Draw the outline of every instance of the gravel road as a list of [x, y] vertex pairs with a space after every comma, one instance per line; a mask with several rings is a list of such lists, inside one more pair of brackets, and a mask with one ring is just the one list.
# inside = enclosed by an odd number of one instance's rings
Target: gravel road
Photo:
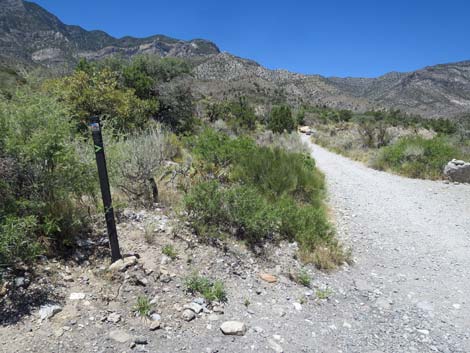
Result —
[[310, 144], [318, 166], [326, 175], [331, 206], [336, 216], [338, 231], [352, 247], [356, 263], [350, 270], [332, 276], [331, 281], [344, 289], [344, 301], [340, 299], [334, 315], [351, 318], [352, 330], [338, 330], [333, 339], [326, 334], [323, 338], [324, 346], [349, 352], [426, 352], [430, 351], [449, 352], [470, 352], [470, 339], [470, 186], [449, 184], [442, 182], [409, 179], [370, 169], [362, 164], [337, 155], [309, 142], [307, 136], [302, 136], [303, 140]]

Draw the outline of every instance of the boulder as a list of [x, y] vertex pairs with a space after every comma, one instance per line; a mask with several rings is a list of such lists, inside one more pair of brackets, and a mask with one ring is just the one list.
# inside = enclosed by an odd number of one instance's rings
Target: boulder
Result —
[[123, 272], [129, 267], [136, 264], [137, 262], [137, 257], [135, 256], [130, 256], [128, 257], [123, 258], [125, 259], [120, 259], [115, 262], [109, 266], [109, 270], [112, 271], [116, 271]]
[[448, 163], [445, 167], [444, 171], [444, 175], [451, 181], [456, 182], [466, 183], [470, 183], [470, 163], [459, 160], [454, 159]]
[[221, 330], [224, 335], [230, 335], [243, 336], [246, 332], [246, 326], [243, 322], [235, 321], [228, 321], [223, 323], [220, 327]]

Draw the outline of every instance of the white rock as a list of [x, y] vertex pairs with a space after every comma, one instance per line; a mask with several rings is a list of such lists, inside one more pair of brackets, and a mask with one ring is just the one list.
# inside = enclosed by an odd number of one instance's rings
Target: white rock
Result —
[[203, 307], [200, 305], [194, 302], [191, 303], [186, 305], [184, 305], [184, 309], [189, 309], [198, 314], [203, 311]]
[[85, 299], [86, 296], [85, 293], [71, 293], [69, 297], [70, 300], [81, 300]]
[[155, 313], [154, 313], [150, 315], [150, 320], [155, 321], [161, 321], [161, 316], [159, 314]]
[[15, 279], [15, 286], [18, 287], [23, 287], [25, 284], [25, 277], [18, 277], [16, 278]]
[[302, 310], [302, 305], [300, 303], [294, 302], [293, 305], [295, 309], [295, 310], [300, 311]]
[[224, 308], [221, 306], [214, 306], [213, 308], [213, 312], [216, 313], [223, 314], [224, 312]]
[[51, 318], [56, 314], [62, 311], [62, 307], [58, 305], [54, 305], [48, 304], [40, 307], [39, 312], [39, 316], [41, 320], [43, 320]]
[[159, 321], [151, 321], [149, 325], [149, 327], [150, 331], [154, 331], [160, 328], [161, 324], [162, 323], [158, 320]]
[[109, 270], [112, 271], [118, 271], [122, 272], [126, 270], [129, 267], [136, 264], [137, 262], [137, 257], [135, 256], [128, 256], [130, 257], [126, 257], [123, 259], [118, 260], [109, 266]]
[[192, 320], [196, 317], [196, 315], [193, 311], [189, 309], [185, 309], [182, 314], [182, 318], [186, 321], [188, 321], [188, 322]]
[[243, 322], [235, 321], [228, 321], [221, 324], [220, 328], [224, 335], [232, 335], [243, 336], [246, 332], [246, 326]]

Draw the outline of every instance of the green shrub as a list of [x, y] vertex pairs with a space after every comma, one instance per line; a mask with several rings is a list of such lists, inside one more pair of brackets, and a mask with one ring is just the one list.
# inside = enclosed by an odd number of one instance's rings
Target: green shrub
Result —
[[191, 146], [193, 152], [199, 159], [207, 164], [217, 167], [226, 167], [236, 162], [243, 156], [249, 155], [256, 147], [254, 142], [252, 139], [244, 137], [232, 138], [223, 133], [217, 132], [211, 129], [206, 129], [199, 135], [189, 140], [190, 148]]
[[[206, 130], [200, 135], [188, 141], [194, 154], [203, 164], [206, 173], [210, 176], [209, 180], [195, 185], [185, 197], [185, 205], [189, 219], [199, 235], [211, 236], [232, 233], [252, 246], [271, 240], [283, 239], [298, 242], [301, 251], [306, 254], [311, 254], [318, 248], [337, 246], [334, 240], [334, 233], [329, 223], [323, 202], [324, 194], [324, 177], [315, 167], [315, 161], [305, 154], [289, 152], [277, 147], [258, 146], [249, 138], [231, 138], [224, 134]], [[339, 256], [330, 263], [341, 263]], [[227, 177], [221, 178], [222, 173]]]
[[244, 183], [253, 185], [269, 198], [274, 200], [284, 195], [290, 195], [301, 201], [310, 202], [318, 204], [323, 195], [324, 189], [324, 177], [315, 167], [314, 160], [305, 155], [296, 153], [289, 153], [279, 148], [260, 147], [253, 151], [248, 155], [243, 155], [239, 162], [234, 168], [234, 178]]
[[200, 224], [212, 225], [217, 226], [226, 224], [226, 211], [223, 206], [224, 201], [223, 197], [224, 197], [223, 193], [217, 181], [210, 181], [198, 184], [194, 187], [191, 190], [186, 196], [184, 200], [187, 212], [190, 219], [194, 222]]
[[235, 126], [243, 129], [247, 129], [251, 130], [255, 128], [257, 120], [254, 108], [248, 104], [246, 97], [239, 97], [238, 101], [231, 102], [228, 106], [229, 115], [230, 115], [233, 121]]
[[277, 229], [277, 225], [276, 216], [269, 204], [255, 188], [247, 186], [236, 186], [229, 189], [224, 196], [224, 207], [227, 213], [226, 217], [230, 227], [235, 230], [238, 237], [246, 241], [250, 244], [260, 243], [274, 235]]
[[11, 265], [20, 260], [27, 261], [33, 260], [35, 256], [39, 255], [41, 251], [41, 247], [37, 241], [37, 232], [39, 227], [37, 218], [33, 216], [27, 216], [22, 218], [8, 217], [0, 227], [0, 266]]
[[227, 296], [225, 288], [223, 282], [218, 280], [212, 281], [206, 277], [197, 274], [193, 274], [185, 279], [185, 284], [188, 292], [195, 294], [199, 293], [209, 302], [216, 301], [223, 302], [227, 302]]
[[270, 113], [268, 123], [268, 128], [276, 133], [282, 133], [286, 131], [289, 133], [296, 129], [297, 125], [297, 121], [293, 116], [290, 107], [286, 106], [276, 106], [278, 107], [273, 107]]
[[162, 253], [167, 256], [173, 260], [175, 260], [178, 256], [178, 254], [176, 250], [173, 245], [167, 244], [169, 245], [165, 245], [162, 249]]
[[383, 170], [390, 170], [403, 175], [414, 178], [421, 178], [438, 179], [442, 177], [443, 169], [446, 164], [453, 158], [458, 158], [460, 154], [459, 150], [455, 147], [446, 142], [446, 140], [440, 137], [436, 137], [432, 139], [427, 139], [417, 136], [403, 138], [392, 145], [382, 149], [373, 164], [375, 168]]
[[[17, 219], [20, 225], [25, 221], [25, 236], [33, 245], [39, 236], [49, 237], [49, 243], [65, 245], [70, 244], [70, 239], [79, 232], [86, 230], [86, 218], [82, 201], [82, 196], [88, 196], [91, 201], [97, 185], [95, 166], [79, 154], [77, 146], [83, 143], [77, 135], [74, 141], [75, 125], [67, 118], [68, 110], [54, 98], [32, 92], [26, 88], [21, 90], [9, 101], [0, 101], [0, 119], [5, 127], [2, 133], [2, 157], [0, 162], [7, 170], [2, 170], [1, 174], [6, 172], [7, 180], [0, 183], [0, 197], [8, 202], [0, 206], [0, 224], [5, 225], [4, 232], [10, 228], [6, 225], [11, 224], [11, 219]], [[36, 226], [31, 225], [34, 218]], [[26, 258], [29, 252], [24, 251]]]
[[190, 133], [195, 129], [196, 123], [194, 116], [195, 107], [193, 94], [191, 88], [188, 84], [180, 83], [175, 84], [171, 83], [162, 85], [158, 88], [159, 93], [158, 97], [160, 105], [156, 117], [158, 121], [165, 124], [173, 131], [177, 133]]
[[133, 309], [137, 314], [139, 316], [143, 318], [144, 318], [149, 316], [152, 310], [152, 304], [151, 304], [149, 299], [145, 296], [139, 296], [135, 305]]
[[213, 226], [222, 231], [234, 230], [239, 238], [245, 240], [250, 244], [258, 243], [272, 235], [276, 228], [276, 224], [274, 214], [266, 201], [254, 188], [245, 186], [236, 186], [226, 189], [222, 188], [217, 181], [202, 182], [194, 187], [185, 199], [185, 204], [190, 219], [196, 224]]
[[285, 197], [275, 204], [277, 217], [279, 220], [279, 232], [282, 238], [292, 241], [298, 241], [299, 247], [308, 251], [312, 251], [320, 244], [328, 243], [333, 238], [333, 233], [327, 217], [325, 209], [323, 205], [316, 206], [310, 205], [299, 205], [290, 197]]
[[297, 273], [296, 278], [296, 282], [306, 287], [310, 287], [311, 283], [311, 278], [309, 274], [305, 269], [302, 269]]

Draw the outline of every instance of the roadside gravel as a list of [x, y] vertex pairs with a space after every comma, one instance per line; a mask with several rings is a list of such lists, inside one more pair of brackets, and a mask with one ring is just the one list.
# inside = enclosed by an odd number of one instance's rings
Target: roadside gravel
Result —
[[325, 345], [352, 352], [425, 352], [429, 351], [450, 352], [470, 352], [470, 304], [469, 300], [470, 286], [470, 186], [449, 184], [439, 181], [414, 180], [370, 169], [362, 164], [337, 155], [309, 142], [307, 136], [302, 136], [303, 140], [310, 144], [318, 166], [326, 175], [329, 193], [329, 201], [336, 217], [338, 230], [353, 249], [356, 265], [346, 274], [342, 271], [330, 279], [345, 289], [345, 300], [338, 304], [336, 316], [353, 318], [353, 329], [347, 334], [343, 331], [335, 339], [324, 337]]

